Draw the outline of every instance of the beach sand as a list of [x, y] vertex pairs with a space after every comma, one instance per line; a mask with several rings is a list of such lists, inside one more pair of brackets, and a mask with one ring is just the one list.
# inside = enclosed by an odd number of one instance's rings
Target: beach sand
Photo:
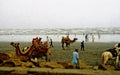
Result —
[[[71, 62], [72, 58], [72, 52], [75, 51], [73, 50], [77, 48], [79, 51], [79, 59], [84, 61], [87, 65], [94, 66], [98, 66], [101, 62], [101, 53], [106, 50], [112, 48], [113, 48], [116, 43], [117, 42], [108, 42], [110, 43], [101, 42], [103, 43], [99, 42], [92, 43], [90, 42], [85, 42], [85, 51], [81, 51], [80, 48], [80, 42], [76, 42], [72, 44], [71, 44], [70, 48], [65, 48], [65, 50], [62, 49], [61, 44], [60, 42], [53, 42], [53, 46], [55, 47], [51, 48], [51, 61], [60, 62]], [[10, 51], [14, 51], [15, 53], [15, 48], [13, 48], [10, 44], [10, 42], [0, 42], [0, 52], [5, 53]], [[20, 43], [20, 47], [23, 48], [27, 46], [29, 47], [31, 43], [29, 42], [18, 42]], [[111, 71], [109, 72], [112, 73]], [[110, 75], [109, 73], [108, 75]], [[110, 74], [112, 75], [114, 74]]]

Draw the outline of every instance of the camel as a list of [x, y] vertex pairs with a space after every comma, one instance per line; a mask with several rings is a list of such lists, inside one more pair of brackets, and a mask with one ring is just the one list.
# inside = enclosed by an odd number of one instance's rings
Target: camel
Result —
[[74, 38], [72, 41], [69, 37], [69, 36], [65, 37], [62, 37], [61, 41], [63, 50], [64, 48], [64, 44], [66, 44], [66, 47], [69, 47], [71, 43], [74, 43], [77, 39], [78, 38]]
[[[17, 56], [24, 60], [28, 60], [30, 56], [30, 58], [31, 58], [33, 54], [32, 51], [33, 53], [34, 47], [33, 46], [35, 45], [32, 45], [27, 49], [23, 52], [19, 45], [19, 43], [10, 42], [12, 43], [10, 43], [14, 48], [15, 46], [16, 54]], [[35, 51], [34, 52], [35, 54]]]
[[46, 43], [44, 43], [44, 44], [40, 42], [40, 39], [36, 38], [34, 38], [31, 45], [29, 46], [31, 47], [29, 47], [25, 50], [23, 52], [19, 45], [19, 43], [17, 43], [11, 42], [11, 44], [14, 48], [15, 46], [16, 54], [16, 55], [22, 59], [29, 60], [31, 60], [33, 58], [38, 58], [44, 56], [46, 57], [46, 61], [50, 61], [50, 55], [51, 53], [49, 45]]
[[116, 43], [115, 48], [107, 50], [104, 52], [103, 52], [101, 56], [102, 60], [102, 64], [104, 65], [108, 64], [109, 59], [110, 60], [114, 60], [115, 61], [115, 65], [117, 65], [119, 62], [119, 56], [118, 55], [119, 51], [120, 47], [119, 49], [119, 44], [117, 44]]

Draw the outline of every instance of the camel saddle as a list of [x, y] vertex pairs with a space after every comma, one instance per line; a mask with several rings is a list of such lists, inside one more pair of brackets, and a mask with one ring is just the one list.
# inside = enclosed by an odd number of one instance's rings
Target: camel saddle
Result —
[[113, 57], [117, 57], [117, 50], [116, 52], [115, 48], [110, 49], [107, 50], [105, 50], [111, 52], [113, 56]]
[[118, 43], [118, 47], [120, 47], [120, 43]]

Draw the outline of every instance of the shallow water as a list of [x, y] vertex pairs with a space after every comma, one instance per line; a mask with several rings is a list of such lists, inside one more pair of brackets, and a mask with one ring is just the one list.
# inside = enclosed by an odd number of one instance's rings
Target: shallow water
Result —
[[[20, 42], [18, 41], [25, 42], [31, 42], [33, 38], [37, 37], [41, 37], [42, 39], [42, 41], [46, 41], [46, 37], [49, 36], [47, 37], [52, 38], [52, 40], [57, 42], [61, 41], [62, 36], [67, 36], [65, 35], [0, 35], [0, 41], [3, 42], [13, 42], [11, 41], [16, 42], [16, 41]], [[94, 37], [94, 42], [120, 42], [120, 35], [118, 34], [105, 34], [99, 35], [95, 34], [97, 35], [88, 35], [88, 42], [93, 42], [92, 38]], [[79, 39], [77, 41], [79, 42], [85, 40], [85, 35], [70, 35], [68, 36], [72, 39], [76, 37], [77, 38]]]

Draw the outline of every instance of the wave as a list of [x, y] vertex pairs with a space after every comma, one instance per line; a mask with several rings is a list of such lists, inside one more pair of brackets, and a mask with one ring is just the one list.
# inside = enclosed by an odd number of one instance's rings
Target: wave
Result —
[[46, 29], [0, 29], [0, 35], [12, 35], [10, 34], [17, 35], [26, 35], [24, 34], [29, 35], [40, 35], [38, 34], [43, 35], [52, 35], [61, 34], [59, 35], [64, 34], [83, 34], [88, 33], [86, 34], [90, 33], [99, 34], [97, 33], [106, 34], [120, 34], [120, 28], [118, 27], [115, 27], [111, 28], [76, 28], [66, 29], [60, 28]]

